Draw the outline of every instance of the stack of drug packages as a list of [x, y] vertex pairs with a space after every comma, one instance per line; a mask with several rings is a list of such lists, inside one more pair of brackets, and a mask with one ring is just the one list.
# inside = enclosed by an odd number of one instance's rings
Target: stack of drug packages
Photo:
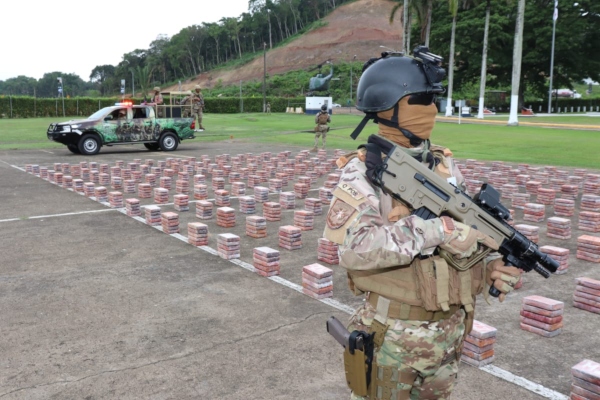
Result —
[[567, 273], [568, 269], [568, 261], [570, 254], [570, 249], [564, 248], [548, 245], [539, 247], [539, 251], [540, 251], [551, 256], [559, 265], [559, 267], [554, 273], [558, 275]]
[[576, 258], [597, 263], [600, 263], [600, 237], [589, 235], [582, 235], [577, 238], [577, 247]]
[[194, 199], [197, 200], [205, 200], [208, 198], [208, 194], [207, 185], [205, 184], [195, 184], [194, 187]]
[[179, 233], [179, 217], [177, 213], [171, 212], [165, 212], [161, 214], [161, 223], [163, 232], [169, 234]]
[[190, 188], [190, 184], [189, 180], [182, 179], [178, 179], [177, 181], [176, 179], [176, 187], [175, 192], [178, 194], [189, 194]]
[[234, 196], [240, 196], [245, 195], [246, 191], [246, 187], [245, 183], [238, 181], [231, 183], [231, 195]]
[[496, 341], [497, 329], [474, 319], [472, 330], [465, 338], [461, 355], [461, 361], [474, 366], [479, 367], [492, 363], [495, 358], [493, 345]]
[[572, 382], [570, 396], [570, 400], [596, 400], [600, 399], [600, 363], [587, 359], [585, 359], [572, 367]]
[[302, 281], [303, 293], [314, 298], [319, 299], [329, 298], [333, 297], [333, 271], [330, 269], [318, 263], [314, 263], [303, 267], [302, 274]]
[[281, 204], [276, 202], [265, 202], [263, 205], [263, 215], [267, 221], [280, 221], [281, 219]]
[[150, 184], [144, 183], [138, 183], [138, 197], [141, 198], [151, 198], [152, 196], [152, 187]]
[[569, 199], [560, 198], [556, 198], [554, 202], [554, 215], [565, 217], [569, 216], [573, 216], [575, 211], [575, 200]]
[[144, 208], [146, 223], [149, 225], [153, 226], [157, 226], [161, 224], [161, 218], [160, 207], [151, 205]]
[[595, 313], [600, 315], [600, 281], [585, 277], [576, 278], [577, 283], [573, 298], [574, 302], [574, 307]]
[[316, 198], [306, 198], [305, 201], [305, 210], [313, 212], [314, 215], [322, 215], [322, 203], [320, 199]]
[[116, 191], [112, 191], [108, 193], [108, 198], [109, 204], [111, 208], [122, 208], [123, 206], [123, 196], [121, 192]]
[[338, 251], [339, 245], [336, 243], [328, 240], [324, 238], [318, 238], [317, 258], [318, 260], [327, 263], [331, 265], [339, 265], [339, 260]]
[[314, 222], [314, 214], [312, 211], [302, 210], [294, 211], [294, 226], [299, 227], [303, 231], [313, 230]]
[[[578, 229], [585, 231], [591, 232], [595, 233], [600, 232], [600, 213], [596, 212], [586, 211], [580, 211], [579, 216]], [[66, 181], [67, 177], [64, 177]]]
[[566, 218], [556, 217], [549, 217], [547, 221], [547, 236], [553, 238], [565, 240], [570, 239], [572, 234], [571, 225], [571, 220]]
[[108, 192], [106, 187], [102, 186], [99, 186], [95, 188], [95, 192], [94, 192], [96, 199], [96, 201], [101, 202], [107, 202], [108, 200]]
[[255, 186], [253, 189], [254, 193], [254, 198], [257, 203], [263, 203], [268, 201], [269, 189], [266, 187], [259, 186]]
[[246, 235], [255, 238], [262, 238], [267, 237], [267, 225], [265, 217], [257, 216], [250, 216], [246, 218]]
[[522, 306], [520, 318], [520, 325], [521, 329], [546, 337], [553, 337], [558, 335], [562, 332], [564, 304], [563, 302], [536, 295], [527, 296], [522, 299]]
[[282, 247], [288, 250], [296, 250], [302, 248], [302, 238], [301, 229], [295, 226], [286, 225], [279, 228], [279, 247]]
[[131, 217], [141, 216], [140, 201], [137, 199], [133, 198], [129, 198], [125, 200], [126, 210], [126, 215], [130, 216]]
[[300, 183], [299, 182], [294, 184], [294, 193], [297, 198], [302, 199], [306, 198], [308, 193], [309, 188], [308, 184]]
[[545, 208], [544, 204], [532, 203], [527, 203], [524, 205], [523, 218], [524, 221], [541, 222], [545, 219]]
[[196, 202], [196, 217], [200, 219], [205, 220], [212, 219], [213, 213], [213, 203], [209, 201], [205, 200], [201, 200]]
[[295, 207], [295, 200], [296, 196], [294, 192], [282, 192], [280, 193], [279, 202], [280, 204], [282, 209], [294, 209]]
[[235, 210], [230, 207], [221, 207], [217, 209], [217, 225], [223, 227], [234, 227], [236, 223]]
[[214, 190], [215, 198], [215, 205], [222, 207], [228, 207], [231, 205], [229, 191], [228, 191], [224, 189]]
[[262, 276], [267, 277], [279, 275], [280, 271], [280, 251], [267, 247], [258, 247], [253, 249], [253, 265], [256, 269], [255, 272]]
[[169, 190], [164, 188], [159, 187], [153, 189], [154, 193], [154, 203], [159, 204], [167, 204], [169, 201]]
[[240, 258], [240, 237], [234, 234], [227, 233], [217, 235], [217, 248], [218, 254], [221, 258], [229, 260], [230, 259], [236, 259]]
[[238, 198], [240, 210], [241, 213], [246, 214], [254, 214], [256, 211], [256, 202], [254, 197], [250, 196], [242, 196]]
[[178, 194], [174, 195], [174, 209], [181, 212], [188, 211], [189, 211], [189, 195], [185, 194]]
[[197, 222], [188, 223], [188, 243], [189, 243], [195, 246], [204, 246], [208, 245], [208, 226], [205, 224]]
[[598, 195], [587, 194], [583, 194], [581, 200], [580, 209], [584, 211], [600, 212], [600, 196]]

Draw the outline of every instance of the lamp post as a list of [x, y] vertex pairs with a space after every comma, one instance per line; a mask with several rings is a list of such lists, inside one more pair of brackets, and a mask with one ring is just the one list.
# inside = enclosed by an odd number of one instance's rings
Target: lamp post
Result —
[[133, 69], [130, 69], [130, 70], [132, 77], [132, 98], [135, 97], [134, 82], [134, 74]]
[[269, 8], [268, 11], [268, 17], [269, 29], [269, 33], [270, 49], [272, 49], [272, 40], [271, 29], [270, 14], [271, 10]]
[[266, 110], [266, 44], [267, 43], [263, 42], [264, 56], [264, 64], [263, 69], [264, 67], [263, 74], [263, 114]]
[[[351, 62], [350, 80], [350, 98], [352, 102], [353, 100], [353, 63], [352, 64]], [[356, 55], [354, 55], [353, 60], [353, 62], [355, 61], [356, 57]]]

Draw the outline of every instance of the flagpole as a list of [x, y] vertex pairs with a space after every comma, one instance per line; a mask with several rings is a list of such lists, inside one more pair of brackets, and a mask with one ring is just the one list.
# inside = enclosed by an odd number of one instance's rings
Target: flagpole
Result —
[[552, 100], [552, 89], [553, 79], [554, 59], [555, 39], [555, 35], [556, 23], [558, 16], [558, 0], [555, 0], [555, 4], [553, 16], [553, 27], [552, 38], [551, 55], [550, 78], [549, 92], [548, 109], [548, 113], [551, 114], [552, 112], [551, 104]]

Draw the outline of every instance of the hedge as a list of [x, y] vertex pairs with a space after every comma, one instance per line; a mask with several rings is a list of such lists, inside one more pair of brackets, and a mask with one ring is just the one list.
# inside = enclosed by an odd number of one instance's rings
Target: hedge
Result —
[[[35, 98], [27, 96], [0, 96], [0, 118], [63, 117], [63, 98]], [[64, 98], [64, 115], [70, 117], [76, 116], [87, 117], [102, 108], [113, 105], [122, 98]], [[205, 98], [205, 113], [240, 113], [240, 97], [216, 97], [214, 98]], [[291, 98], [267, 97], [266, 101], [271, 103], [271, 112], [285, 112], [287, 107], [300, 105], [305, 106], [305, 97]], [[263, 112], [263, 97], [249, 97], [243, 99], [243, 112]], [[134, 104], [139, 104], [143, 99], [133, 99]]]

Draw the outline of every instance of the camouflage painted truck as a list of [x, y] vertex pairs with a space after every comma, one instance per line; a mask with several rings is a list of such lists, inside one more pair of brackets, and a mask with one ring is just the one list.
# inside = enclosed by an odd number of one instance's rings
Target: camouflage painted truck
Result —
[[155, 108], [147, 105], [133, 105], [129, 103], [118, 103], [114, 106], [105, 107], [85, 119], [50, 124], [47, 133], [48, 139], [64, 144], [74, 154], [92, 155], [97, 154], [102, 146], [142, 144], [150, 151], [175, 151], [182, 140], [195, 138], [194, 134], [195, 122], [193, 118], [181, 118], [182, 112], [181, 107], [174, 107], [162, 106], [159, 113], [167, 118], [157, 118]]

